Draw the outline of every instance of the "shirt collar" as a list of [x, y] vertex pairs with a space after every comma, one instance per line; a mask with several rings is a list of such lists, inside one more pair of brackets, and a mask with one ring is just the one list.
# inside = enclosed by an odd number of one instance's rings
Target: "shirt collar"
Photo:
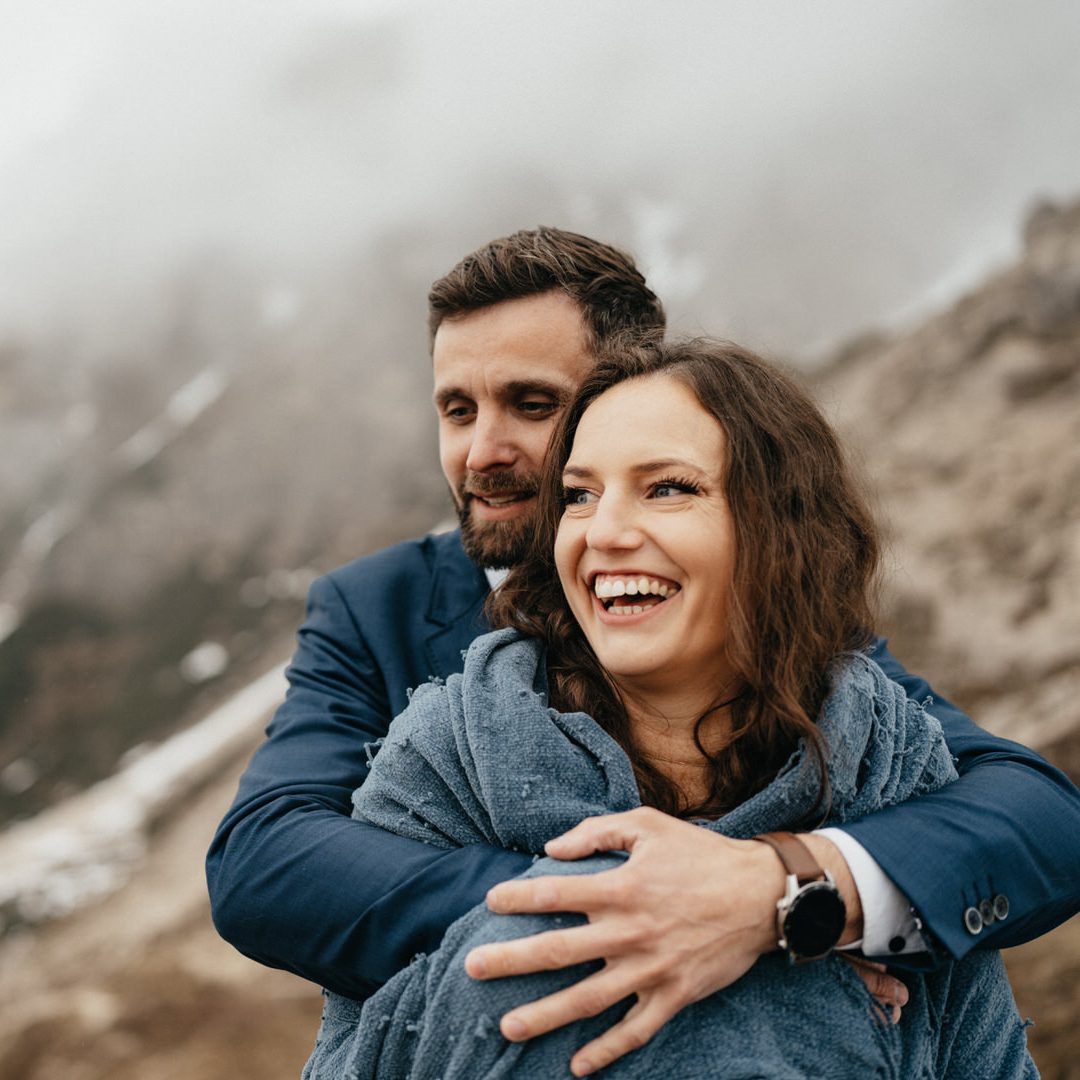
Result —
[[492, 569], [494, 568], [485, 568], [484, 572], [490, 587], [494, 592], [504, 582], [509, 572], [509, 568]]

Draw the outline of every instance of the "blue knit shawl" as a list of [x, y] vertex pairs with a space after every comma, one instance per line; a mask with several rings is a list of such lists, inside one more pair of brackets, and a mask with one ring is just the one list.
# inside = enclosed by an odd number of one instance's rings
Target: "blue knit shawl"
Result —
[[[588, 715], [558, 713], [546, 705], [545, 653], [539, 642], [504, 629], [476, 639], [467, 653], [463, 675], [420, 687], [390, 729], [364, 785], [354, 794], [355, 816], [395, 833], [447, 848], [481, 842], [540, 855], [544, 843], [592, 815], [624, 811], [641, 805], [631, 765], [623, 750]], [[603, 1070], [605, 1079], [692, 1078], [1023, 1077], [1037, 1076], [999, 955], [983, 950], [928, 974], [906, 976], [911, 994], [899, 1026], [885, 1020], [859, 977], [838, 957], [792, 968], [779, 954], [765, 956], [735, 984], [681, 1011], [645, 1046]], [[472, 981], [463, 970], [464, 957], [474, 946], [583, 922], [580, 915], [499, 916], [480, 905], [453, 924], [436, 953], [419, 958], [363, 1004], [328, 993], [323, 1023], [303, 1080], [485, 1080], [568, 1076], [572, 1053], [618, 1020], [628, 1003], [525, 1043], [509, 1043], [498, 1032], [499, 1018], [513, 1007], [560, 989], [595, 969], [597, 964], [486, 982]], [[940, 787], [957, 777], [938, 723], [862, 654], [847, 654], [833, 663], [830, 692], [818, 722], [826, 749], [831, 823], [845, 822]], [[701, 825], [737, 839], [797, 825], [815, 808], [820, 778], [812, 755], [801, 745], [769, 785], [721, 819]], [[616, 852], [567, 863], [540, 856], [525, 876], [583, 874], [613, 868], [626, 856]]]

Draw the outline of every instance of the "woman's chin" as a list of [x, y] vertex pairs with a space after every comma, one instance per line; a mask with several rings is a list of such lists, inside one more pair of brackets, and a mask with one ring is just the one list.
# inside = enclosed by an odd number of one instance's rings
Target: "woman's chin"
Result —
[[598, 659], [608, 674], [618, 682], [630, 682], [643, 684], [666, 682], [679, 673], [673, 669], [675, 658], [662, 655], [654, 648], [648, 648], [642, 645], [625, 646], [594, 648]]

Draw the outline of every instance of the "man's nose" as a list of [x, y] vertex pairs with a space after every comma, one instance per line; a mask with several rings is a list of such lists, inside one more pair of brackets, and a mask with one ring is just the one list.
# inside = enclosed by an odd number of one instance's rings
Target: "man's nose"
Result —
[[481, 412], [474, 423], [466, 466], [470, 471], [479, 472], [512, 466], [517, 460], [518, 451], [508, 426], [500, 415]]
[[589, 547], [598, 550], [633, 550], [642, 544], [643, 535], [633, 509], [628, 500], [606, 492], [598, 501], [586, 533], [586, 542]]

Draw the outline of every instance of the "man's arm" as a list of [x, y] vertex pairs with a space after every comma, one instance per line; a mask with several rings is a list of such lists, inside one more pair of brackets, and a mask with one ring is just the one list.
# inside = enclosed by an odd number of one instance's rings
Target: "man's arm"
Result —
[[216, 833], [207, 858], [207, 874], [214, 921], [222, 936], [245, 954], [270, 966], [285, 968], [342, 993], [363, 998], [410, 961], [415, 954], [435, 948], [449, 924], [483, 899], [487, 888], [528, 868], [530, 857], [485, 846], [446, 850], [394, 836], [351, 819], [351, 793], [368, 775], [366, 745], [382, 737], [389, 726], [391, 707], [383, 676], [332, 580], [325, 578], [313, 584], [296, 654], [289, 670], [290, 691], [241, 780], [238, 795]]
[[[926, 930], [948, 955], [958, 959], [975, 947], [1002, 948], [1020, 944], [1045, 933], [1080, 910], [1080, 792], [1066, 776], [1028, 748], [990, 735], [930, 688], [925, 681], [906, 672], [879, 639], [870, 655], [885, 672], [940, 721], [961, 778], [944, 789], [839, 827], [857, 839], [910, 902]], [[964, 919], [968, 909], [1000, 896], [1008, 902], [1008, 916], [972, 932]], [[892, 962], [902, 966], [906, 957], [895, 957]]]
[[[638, 1001], [621, 1022], [577, 1053], [571, 1065], [575, 1075], [588, 1075], [643, 1043], [682, 1007], [734, 981], [775, 944], [775, 901], [782, 893], [778, 864], [765, 845], [722, 838], [649, 809], [588, 820], [547, 846], [549, 856], [572, 859], [605, 850], [628, 850], [631, 856], [622, 867], [588, 878], [541, 878], [503, 883], [489, 893], [488, 906], [502, 913], [570, 911], [586, 913], [589, 925], [473, 950], [466, 967], [478, 979], [528, 973], [603, 957], [604, 969], [560, 993], [516, 1009], [502, 1018], [503, 1034], [518, 1041], [598, 1012], [633, 993]], [[880, 812], [844, 829], [856, 836], [917, 907], [927, 929], [957, 956], [978, 945], [1017, 944], [1047, 931], [1080, 909], [1080, 794], [1068, 779], [1031, 751], [981, 731], [949, 703], [939, 699], [929, 709], [939, 719], [961, 776], [947, 788]], [[968, 939], [948, 925], [983, 896], [1009, 896], [1010, 915]], [[908, 674], [878, 641], [873, 658], [918, 701], [933, 696], [926, 682]], [[823, 837], [804, 836], [825, 867], [843, 872], [839, 851]], [[924, 953], [922, 966], [941, 958]], [[845, 938], [860, 932], [850, 925]]]

